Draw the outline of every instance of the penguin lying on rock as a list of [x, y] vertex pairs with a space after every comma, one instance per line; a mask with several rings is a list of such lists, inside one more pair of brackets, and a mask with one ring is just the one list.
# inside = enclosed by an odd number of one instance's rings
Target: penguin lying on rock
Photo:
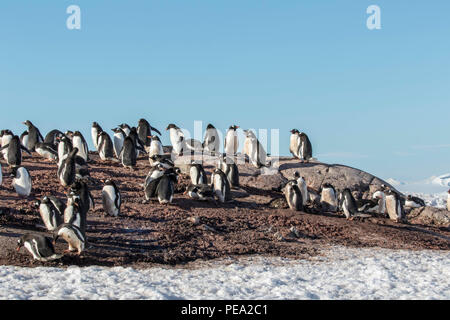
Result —
[[18, 244], [17, 251], [20, 251], [21, 247], [25, 247], [35, 260], [45, 262], [59, 259], [63, 256], [55, 253], [54, 247], [50, 239], [44, 236], [35, 234], [28, 234], [30, 233], [24, 235], [18, 240]]

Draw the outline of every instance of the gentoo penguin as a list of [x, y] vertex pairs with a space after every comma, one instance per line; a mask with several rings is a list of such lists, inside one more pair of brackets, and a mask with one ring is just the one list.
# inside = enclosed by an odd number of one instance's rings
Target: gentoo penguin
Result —
[[450, 211], [450, 190], [448, 191], [447, 202], [447, 210]]
[[153, 165], [153, 161], [151, 157], [155, 155], [163, 155], [164, 153], [163, 147], [161, 142], [158, 136], [149, 136], [150, 141], [149, 154], [149, 160], [151, 165]]
[[372, 199], [374, 199], [378, 200], [378, 205], [373, 208], [369, 209], [368, 212], [372, 212], [377, 213], [383, 215], [386, 213], [386, 196], [384, 192], [380, 190], [378, 191], [377, 191], [373, 194]]
[[106, 180], [105, 185], [102, 190], [102, 200], [104, 211], [108, 214], [116, 217], [120, 214], [121, 200], [121, 196], [119, 190], [113, 180]]
[[13, 187], [14, 187], [17, 194], [22, 197], [28, 197], [31, 193], [32, 186], [32, 182], [31, 177], [27, 169], [23, 167], [16, 168], [14, 168], [13, 171], [14, 177], [12, 183]]
[[144, 184], [144, 188], [145, 200], [147, 201], [154, 197], [156, 197], [157, 188], [159, 183], [161, 179], [164, 174], [164, 167], [160, 164], [158, 164], [151, 169], [146, 177]]
[[58, 146], [58, 166], [60, 166], [62, 162], [69, 153], [73, 150], [73, 146], [72, 141], [68, 136], [64, 135], [61, 137], [56, 139], [59, 141]]
[[44, 143], [52, 144], [53, 145], [53, 149], [57, 149], [58, 147], [59, 139], [60, 139], [65, 135], [59, 130], [55, 129], [53, 130], [52, 130], [45, 136]]
[[127, 136], [124, 131], [120, 128], [119, 127], [111, 130], [115, 133], [114, 134], [113, 139], [114, 151], [117, 158], [119, 158], [120, 153], [122, 149], [125, 138]]
[[61, 184], [65, 187], [67, 187], [71, 185], [75, 180], [76, 174], [76, 166], [75, 161], [76, 155], [78, 151], [78, 148], [73, 148], [71, 152], [62, 159], [60, 164], [58, 168], [57, 174]]
[[140, 152], [147, 153], [145, 149], [145, 145], [143, 141], [139, 138], [137, 131], [138, 130], [134, 127], [132, 127], [128, 136], [129, 137], [132, 139], [135, 145], [136, 158], [137, 157], [138, 157]]
[[352, 194], [348, 188], [345, 188], [341, 193], [339, 197], [339, 205], [340, 209], [344, 212], [346, 219], [351, 219], [354, 215], [358, 213], [358, 208], [355, 200]]
[[10, 140], [8, 144], [4, 145], [0, 148], [0, 151], [5, 151], [6, 161], [8, 165], [14, 168], [14, 167], [18, 167], [21, 165], [22, 161], [22, 150], [26, 151], [31, 157], [31, 153], [26, 147], [22, 145], [18, 136], [13, 136], [11, 140]]
[[114, 157], [114, 150], [113, 143], [110, 137], [106, 132], [102, 131], [103, 132], [99, 133], [97, 149], [100, 157], [102, 161], [108, 160], [112, 160]]
[[160, 204], [165, 204], [172, 203], [173, 199], [174, 191], [174, 185], [177, 181], [177, 174], [172, 170], [174, 169], [167, 169], [173, 171], [169, 173], [166, 171], [162, 177], [161, 177], [157, 187], [156, 193]]
[[[3, 149], [4, 146], [7, 146], [10, 142], [14, 136], [14, 134], [9, 130], [3, 130], [0, 132], [1, 138], [1, 142], [0, 146], [1, 146], [3, 150], [2, 150], [0, 154], [3, 154], [4, 159], [7, 161], [7, 149]], [[19, 141], [20, 143], [20, 140]]]
[[26, 121], [22, 123], [28, 127], [28, 143], [27, 147], [30, 151], [34, 151], [36, 143], [40, 142], [44, 142], [44, 139], [40, 132], [38, 128], [33, 125], [29, 120]]
[[57, 160], [58, 158], [58, 152], [54, 149], [52, 144], [46, 143], [42, 143], [38, 142], [40, 143], [36, 143], [35, 147], [35, 151], [40, 155], [46, 159], [53, 160]]
[[230, 184], [226, 175], [223, 171], [218, 168], [216, 168], [211, 177], [211, 185], [217, 197], [220, 201], [220, 202], [224, 203], [231, 200], [231, 188]]
[[125, 139], [130, 133], [131, 127], [127, 124], [125, 123], [123, 123], [116, 126], [123, 130], [124, 133], [125, 131]]
[[301, 192], [299, 188], [298, 189], [297, 181], [295, 180], [290, 180], [285, 186], [283, 190], [283, 192], [285, 195], [286, 200], [291, 210], [299, 211], [303, 211], [303, 200]]
[[263, 147], [258, 140], [253, 132], [249, 130], [244, 130], [244, 132], [246, 136], [246, 141], [248, 149], [246, 151], [252, 165], [256, 167], [257, 168], [266, 167], [268, 166], [267, 161], [267, 156], [266, 152]]
[[387, 194], [386, 195], [386, 210], [388, 214], [390, 219], [395, 221], [400, 222], [403, 220], [404, 216], [404, 212], [403, 207], [399, 198], [397, 194], [391, 190], [388, 190]]
[[20, 136], [20, 140], [22, 145], [26, 147], [28, 147], [28, 131], [24, 131]]
[[55, 253], [54, 247], [51, 240], [44, 236], [36, 234], [31, 234], [29, 233], [24, 235], [18, 240], [18, 244], [17, 251], [20, 251], [21, 247], [25, 247], [32, 255], [34, 259], [40, 261], [44, 262], [53, 260], [58, 259], [63, 256]]
[[73, 131], [67, 130], [64, 134], [66, 137], [70, 139], [70, 141], [73, 141], [73, 137], [74, 133]]
[[328, 211], [335, 212], [337, 211], [338, 204], [336, 191], [334, 187], [329, 183], [324, 183], [321, 189], [321, 199], [320, 201], [323, 208], [323, 209]]
[[61, 237], [69, 244], [69, 248], [65, 252], [77, 251], [79, 256], [83, 250], [84, 252], [86, 242], [86, 238], [84, 233], [75, 225], [69, 224], [64, 223], [55, 230], [53, 234], [53, 243], [55, 244], [58, 238]]
[[239, 142], [236, 130], [240, 127], [239, 126], [233, 125], [234, 126], [230, 126], [226, 134], [224, 142], [224, 151], [227, 155], [228, 156], [233, 156], [237, 154], [238, 146], [239, 146]]
[[423, 199], [410, 195], [408, 195], [406, 200], [405, 203], [405, 208], [414, 208], [425, 207], [426, 205]]
[[[69, 194], [68, 192], [68, 197], [73, 199], [78, 198], [80, 198], [80, 206], [83, 216], [86, 216], [88, 212], [90, 209], [95, 207], [95, 205], [93, 197], [90, 191], [89, 190], [88, 186], [85, 182], [78, 180], [73, 183], [70, 187]], [[83, 227], [82, 230], [84, 231]]]
[[191, 183], [195, 185], [203, 184], [207, 184], [207, 176], [205, 171], [202, 165], [198, 163], [192, 163], [190, 166], [190, 173]]
[[214, 192], [211, 186], [206, 184], [202, 184], [196, 185], [190, 184], [187, 188], [185, 194], [189, 195], [192, 199], [203, 201], [212, 200], [214, 200]]
[[203, 144], [202, 145], [203, 151], [212, 155], [214, 155], [220, 151], [220, 139], [219, 134], [217, 130], [212, 124], [208, 124], [205, 135]]
[[297, 129], [293, 129], [289, 132], [291, 132], [290, 141], [290, 145], [289, 149], [293, 156], [296, 158], [300, 159], [300, 148], [301, 144], [300, 133]]
[[226, 174], [232, 188], [239, 188], [240, 184], [239, 183], [239, 171], [238, 167], [231, 157], [227, 156], [226, 154], [222, 154], [219, 158], [218, 163], [218, 167]]
[[169, 124], [165, 130], [169, 130], [170, 139], [173, 149], [173, 153], [178, 156], [182, 156], [185, 143], [184, 139], [184, 135], [181, 129], [174, 124]]
[[77, 197], [75, 198], [68, 198], [67, 204], [66, 208], [64, 212], [64, 224], [70, 224], [75, 226], [79, 228], [83, 234], [85, 234], [86, 226], [86, 220], [81, 211], [82, 211], [81, 206], [81, 200]]
[[[43, 222], [48, 231], [54, 231], [63, 221], [63, 216], [60, 211], [62, 207], [58, 208], [55, 204], [55, 202], [51, 201], [50, 197], [44, 196], [41, 201], [38, 201], [40, 215]], [[54, 199], [60, 202], [55, 197]], [[64, 213], [64, 211], [61, 212]]]
[[81, 157], [84, 161], [89, 162], [88, 146], [86, 141], [81, 132], [77, 131], [75, 131], [73, 135], [72, 141], [73, 147], [78, 149], [78, 151], [77, 155]]
[[124, 143], [121, 151], [119, 155], [119, 159], [123, 166], [129, 168], [133, 170], [136, 165], [137, 161], [137, 153], [135, 144], [132, 138], [128, 136], [124, 139]]
[[304, 206], [306, 205], [309, 198], [308, 189], [306, 182], [302, 176], [301, 177], [299, 173], [297, 170], [294, 174], [294, 178], [296, 179], [297, 183], [297, 185], [302, 195], [303, 205]]
[[151, 131], [153, 130], [154, 131], [161, 135], [160, 131], [157, 129], [151, 126], [148, 121], [143, 118], [139, 120], [137, 130], [138, 135], [141, 140], [147, 148], [150, 146], [151, 140], [150, 136], [152, 135]]
[[93, 122], [91, 129], [91, 135], [93, 143], [94, 146], [97, 151], [99, 150], [99, 141], [100, 135], [103, 131], [103, 130], [100, 125], [96, 122]]
[[301, 132], [299, 135], [300, 139], [300, 148], [299, 150], [300, 160], [308, 162], [312, 157], [312, 146], [310, 141], [308, 137], [305, 133]]

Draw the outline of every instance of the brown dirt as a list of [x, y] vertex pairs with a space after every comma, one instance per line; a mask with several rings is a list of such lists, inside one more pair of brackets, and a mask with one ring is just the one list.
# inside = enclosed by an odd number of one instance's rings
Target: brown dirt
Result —
[[[80, 255], [66, 254], [61, 260], [45, 263], [34, 261], [25, 248], [16, 253], [17, 237], [30, 231], [50, 235], [36, 225], [42, 224], [38, 212], [33, 206], [33, 201], [47, 195], [54, 195], [64, 199], [64, 190], [56, 178], [56, 164], [42, 159], [35, 154], [31, 157], [25, 157], [23, 164], [30, 171], [33, 181], [33, 194], [27, 199], [20, 199], [11, 186], [11, 179], [7, 174], [8, 168], [3, 164], [4, 180], [0, 190], [0, 265], [33, 266], [49, 266], [86, 265], [149, 267], [156, 264], [181, 265], [200, 259], [205, 260], [246, 255], [260, 255], [305, 258], [320, 254], [321, 249], [334, 245], [357, 247], [375, 247], [418, 250], [423, 249], [450, 250], [450, 229], [396, 223], [382, 218], [371, 218], [348, 221], [340, 215], [327, 213], [319, 214], [310, 214], [269, 206], [272, 199], [281, 197], [280, 193], [259, 189], [243, 184], [242, 189], [233, 191], [234, 201], [223, 205], [192, 200], [181, 193], [176, 194], [173, 204], [167, 206], [154, 202], [143, 204], [143, 191], [141, 186], [149, 168], [149, 162], [144, 158], [139, 159], [137, 171], [131, 171], [114, 162], [103, 162], [95, 155], [91, 153], [90, 173], [92, 178], [89, 184], [96, 203], [96, 208], [89, 213], [87, 234], [91, 247]], [[116, 181], [123, 197], [122, 216], [115, 218], [104, 215], [101, 202], [102, 179], [112, 178]], [[56, 246], [57, 252], [61, 252], [68, 247], [62, 239]], [[299, 232], [296, 237], [289, 231], [294, 225]], [[199, 217], [199, 224], [194, 225], [189, 217]], [[182, 178], [180, 185], [187, 184], [186, 178]]]

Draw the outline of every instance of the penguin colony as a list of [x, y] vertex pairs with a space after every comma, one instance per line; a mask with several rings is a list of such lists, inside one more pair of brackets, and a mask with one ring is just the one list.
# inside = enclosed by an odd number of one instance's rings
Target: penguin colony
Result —
[[[91, 140], [101, 160], [107, 162], [114, 161], [131, 170], [135, 169], [139, 154], [147, 154], [149, 162], [149, 171], [143, 183], [143, 204], [153, 200], [163, 204], [172, 204], [181, 169], [176, 167], [172, 159], [188, 154], [199, 153], [218, 159], [209, 181], [202, 164], [191, 160], [188, 171], [191, 183], [187, 186], [184, 194], [197, 201], [210, 201], [222, 203], [232, 201], [231, 189], [239, 189], [239, 171], [236, 161], [239, 144], [237, 132], [238, 126], [232, 125], [227, 130], [223, 144], [224, 153], [219, 152], [221, 143], [217, 129], [211, 123], [207, 127], [203, 142], [185, 138], [182, 130], [174, 124], [169, 124], [166, 129], [170, 136], [171, 147], [163, 146], [159, 137], [161, 132], [144, 119], [140, 119], [137, 127], [131, 127], [127, 124], [121, 124], [112, 129], [113, 134], [112, 138], [97, 122], [93, 122], [91, 129]], [[21, 197], [29, 198], [32, 193], [32, 181], [28, 170], [22, 166], [22, 153], [25, 152], [33, 157], [38, 156], [55, 163], [59, 182], [66, 190], [67, 199], [59, 199], [51, 195], [47, 195], [38, 200], [34, 200], [34, 205], [40, 216], [46, 230], [51, 234], [51, 238], [37, 234], [25, 234], [18, 241], [18, 251], [24, 246], [35, 260], [46, 261], [59, 259], [64, 255], [55, 253], [54, 245], [59, 238], [67, 242], [68, 248], [64, 253], [75, 252], [79, 255], [89, 246], [86, 234], [88, 212], [96, 206], [88, 187], [89, 175], [89, 155], [88, 144], [80, 131], [66, 131], [52, 130], [44, 138], [39, 130], [30, 120], [23, 122], [28, 128], [20, 137], [7, 130], [0, 131], [0, 155], [8, 167], [13, 178], [12, 186], [17, 194]], [[295, 172], [294, 177], [278, 189], [285, 197], [287, 204], [291, 210], [313, 213], [320, 212], [341, 212], [349, 220], [364, 213], [377, 213], [398, 221], [403, 221], [405, 208], [425, 206], [423, 200], [410, 196], [405, 200], [393, 190], [383, 185], [380, 189], [373, 194], [372, 199], [356, 201], [350, 189], [338, 191], [330, 183], [324, 183], [319, 191], [311, 189], [299, 172]], [[268, 155], [253, 132], [249, 130], [243, 130], [245, 137], [242, 153], [249, 164], [259, 169], [271, 166]], [[120, 217], [122, 200], [119, 188], [112, 179], [103, 180], [102, 205], [104, 213], [112, 217]], [[296, 129], [292, 129], [290, 139], [290, 153], [301, 162], [309, 162], [313, 160], [312, 145], [307, 135]], [[3, 179], [2, 167], [0, 163], [0, 187]], [[450, 211], [450, 189], [448, 207]]]

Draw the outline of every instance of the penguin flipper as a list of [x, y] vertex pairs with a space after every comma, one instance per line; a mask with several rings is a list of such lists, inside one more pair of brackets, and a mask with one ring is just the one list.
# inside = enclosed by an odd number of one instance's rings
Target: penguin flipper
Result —
[[160, 135], [162, 135], [160, 131], [157, 129], [151, 126], [150, 125], [151, 130], [156, 132]]
[[31, 156], [32, 156], [31, 152], [25, 147], [22, 145], [20, 145], [20, 148], [26, 152]]
[[0, 146], [0, 151], [1, 151], [8, 148], [9, 146], [9, 144], [7, 144], [5, 145], [1, 147]]

